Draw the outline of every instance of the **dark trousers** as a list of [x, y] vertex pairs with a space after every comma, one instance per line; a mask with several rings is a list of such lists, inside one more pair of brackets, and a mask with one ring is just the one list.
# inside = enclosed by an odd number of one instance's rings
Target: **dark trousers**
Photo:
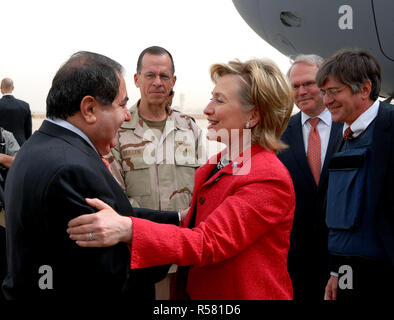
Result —
[[[376, 261], [358, 257], [341, 257], [340, 260], [342, 266], [350, 266], [352, 269], [344, 268], [344, 273], [339, 275], [338, 291], [337, 296], [337, 301], [358, 300], [363, 300], [365, 299], [379, 301], [384, 301], [389, 300], [393, 301], [394, 297], [394, 266], [389, 262]], [[351, 283], [347, 282], [351, 278]], [[352, 289], [348, 287], [352, 285]]]
[[6, 275], [7, 270], [6, 255], [6, 235], [5, 228], [1, 226], [0, 227], [0, 301], [4, 300], [5, 299], [3, 293], [1, 289], [2, 285], [2, 283]]
[[328, 281], [329, 277], [329, 272], [325, 270], [328, 268], [319, 268], [320, 266], [311, 265], [310, 267], [305, 265], [304, 269], [293, 270], [291, 269], [288, 270], [292, 281], [293, 289], [293, 298], [296, 302], [300, 302], [323, 301], [324, 297], [325, 287]]

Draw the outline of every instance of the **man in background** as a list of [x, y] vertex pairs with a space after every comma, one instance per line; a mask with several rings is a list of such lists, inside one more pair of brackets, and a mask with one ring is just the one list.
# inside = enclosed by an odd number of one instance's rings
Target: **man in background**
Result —
[[321, 90], [323, 100], [335, 122], [343, 122], [343, 139], [340, 151], [333, 155], [330, 165], [327, 205], [326, 222], [329, 229], [328, 247], [331, 257], [331, 275], [326, 288], [326, 299], [366, 301], [376, 300], [392, 302], [394, 297], [394, 173], [394, 106], [378, 100], [381, 84], [381, 68], [377, 60], [370, 53], [360, 50], [342, 50], [325, 61], [317, 73], [316, 81]]
[[28, 103], [21, 100], [15, 98], [12, 94], [14, 87], [13, 80], [9, 78], [4, 78], [1, 82], [0, 89], [3, 96], [0, 100], [0, 127], [4, 128], [4, 129], [13, 133], [20, 146], [31, 136], [32, 132], [32, 122], [31, 111]]
[[331, 116], [324, 104], [315, 80], [316, 74], [323, 59], [316, 55], [299, 55], [295, 59], [288, 72], [288, 77], [293, 88], [295, 105], [302, 111], [291, 117], [287, 128], [283, 134], [282, 139], [290, 147], [277, 155], [289, 170], [294, 184], [296, 196], [296, 205], [293, 226], [290, 241], [290, 247], [288, 259], [288, 270], [292, 280], [294, 297], [295, 301], [310, 301], [324, 300], [324, 290], [329, 274], [328, 266], [327, 229], [325, 222], [325, 210], [324, 205], [327, 188], [328, 164], [332, 155], [337, 149], [341, 140], [341, 124], [332, 123]]
[[[4, 190], [5, 182], [7, 175], [8, 171], [12, 164], [16, 155], [20, 148], [19, 145], [14, 136], [11, 132], [7, 131], [0, 127], [0, 284], [2, 283], [5, 277], [7, 269], [6, 256], [6, 235], [5, 226], [4, 195]], [[0, 291], [0, 300], [4, 299], [3, 293]]]
[[[164, 48], [157, 46], [151, 46], [142, 51], [138, 59], [134, 80], [136, 87], [140, 89], [141, 99], [130, 108], [131, 119], [123, 123], [118, 132], [116, 145], [112, 150], [112, 155], [108, 158], [114, 175], [126, 193], [132, 205], [147, 208], [159, 210], [184, 210], [190, 206], [193, 191], [195, 170], [199, 165], [198, 160], [198, 149], [201, 139], [201, 131], [192, 118], [171, 108], [174, 93], [173, 89], [176, 81], [174, 62], [171, 54]], [[157, 299], [169, 299], [169, 277], [156, 287], [158, 288]], [[175, 272], [172, 266], [171, 274]]]

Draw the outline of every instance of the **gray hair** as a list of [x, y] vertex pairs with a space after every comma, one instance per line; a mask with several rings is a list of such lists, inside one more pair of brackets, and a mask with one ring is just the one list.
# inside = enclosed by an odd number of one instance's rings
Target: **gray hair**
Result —
[[315, 54], [299, 54], [301, 55], [297, 55], [293, 60], [292, 58], [292, 64], [288, 71], [286, 75], [287, 75], [288, 79], [290, 77], [290, 73], [292, 69], [294, 66], [295, 65], [299, 63], [304, 63], [313, 66], [317, 66], [319, 69], [322, 64], [323, 64], [324, 60], [322, 57]]

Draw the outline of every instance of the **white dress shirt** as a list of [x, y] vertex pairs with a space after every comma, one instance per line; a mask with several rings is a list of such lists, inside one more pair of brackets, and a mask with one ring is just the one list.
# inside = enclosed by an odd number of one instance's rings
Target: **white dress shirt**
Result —
[[[332, 121], [331, 114], [326, 107], [323, 112], [317, 116], [320, 120], [317, 126], [317, 129], [319, 133], [321, 142], [321, 168], [323, 167], [324, 161], [326, 154], [332, 125]], [[307, 119], [314, 118], [309, 116], [303, 112], [301, 112], [301, 121], [303, 137], [305, 149], [305, 153], [307, 154], [308, 146], [308, 139], [310, 131], [312, 127]]]
[[[377, 100], [365, 111], [350, 125], [350, 127], [353, 133], [353, 137], [355, 138], [360, 135], [363, 131], [365, 131], [371, 122], [376, 118], [379, 108], [380, 103], [379, 100]], [[344, 123], [343, 130], [343, 134], [345, 131], [349, 126], [347, 123]]]

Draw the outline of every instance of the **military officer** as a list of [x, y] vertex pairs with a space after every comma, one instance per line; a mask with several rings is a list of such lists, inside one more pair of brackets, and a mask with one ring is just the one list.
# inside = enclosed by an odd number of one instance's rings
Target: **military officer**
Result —
[[[172, 56], [165, 48], [153, 46], [142, 51], [138, 59], [136, 72], [134, 79], [136, 87], [140, 89], [141, 97], [139, 101], [130, 108], [131, 120], [123, 123], [117, 134], [117, 144], [111, 151], [107, 158], [111, 166], [113, 174], [128, 196], [132, 206], [161, 210], [184, 210], [190, 206], [193, 191], [195, 170], [200, 165], [199, 158], [201, 139], [201, 131], [192, 118], [171, 108], [171, 104], [174, 94], [173, 90], [176, 80], [174, 64]], [[162, 290], [164, 294], [158, 294], [157, 298], [164, 299], [168, 298], [169, 288]]]
[[[16, 155], [20, 148], [19, 144], [14, 136], [11, 132], [7, 131], [0, 127], [0, 284], [1, 284], [6, 274], [6, 242], [5, 223], [4, 200], [4, 196], [3, 194], [6, 175], [8, 170], [12, 164]], [[0, 302], [5, 298], [4, 297], [1, 289], [0, 292]]]

